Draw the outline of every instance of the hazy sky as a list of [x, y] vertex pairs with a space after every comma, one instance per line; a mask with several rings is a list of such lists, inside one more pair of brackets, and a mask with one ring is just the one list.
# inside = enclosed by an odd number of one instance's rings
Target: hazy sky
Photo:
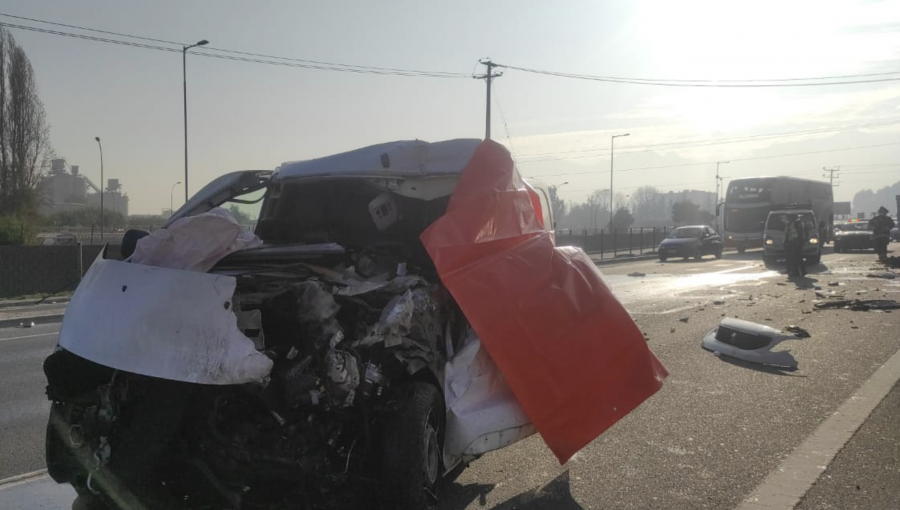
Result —
[[[592, 75], [674, 79], [780, 79], [900, 71], [900, 2], [851, 0], [775, 1], [668, 0], [650, 1], [351, 1], [303, 2], [283, 0], [223, 1], [5, 0], [0, 8], [3, 13], [181, 42], [209, 39], [212, 47], [306, 59], [373, 66], [470, 73], [481, 56], [508, 65]], [[781, 174], [821, 178], [823, 166], [842, 166], [836, 200], [848, 200], [860, 188], [878, 188], [900, 180], [900, 81], [836, 86], [773, 88], [679, 88], [581, 81], [507, 70], [495, 83], [493, 137], [511, 148], [525, 176], [538, 176], [550, 184], [570, 183], [560, 191], [566, 199], [581, 201], [591, 190], [609, 187], [609, 135], [628, 132], [632, 136], [616, 140], [615, 188], [626, 194], [639, 185], [653, 184], [665, 190], [714, 189], [715, 163], [675, 166], [731, 159], [721, 172], [728, 177]], [[395, 139], [436, 140], [484, 135], [485, 88], [482, 80], [383, 76], [278, 67], [193, 56], [188, 61], [191, 192], [223, 172], [249, 168], [271, 169], [284, 161], [310, 158]], [[74, 39], [12, 29], [32, 61], [52, 127], [52, 141], [57, 154], [99, 181], [99, 161], [94, 136], [103, 138], [106, 177], [119, 178], [131, 199], [131, 213], [157, 213], [168, 207], [171, 185], [183, 179], [181, 55]], [[666, 143], [847, 127], [895, 121], [896, 125], [649, 152], [644, 147]], [[744, 161], [738, 159], [828, 150], [834, 152]], [[834, 149], [894, 144], [839, 152]], [[51, 27], [0, 17], [0, 21]], [[184, 190], [176, 188], [176, 208]]]

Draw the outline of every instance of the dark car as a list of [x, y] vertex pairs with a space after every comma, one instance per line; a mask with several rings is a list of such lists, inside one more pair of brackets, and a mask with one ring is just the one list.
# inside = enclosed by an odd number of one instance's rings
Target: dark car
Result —
[[658, 248], [659, 259], [664, 262], [671, 257], [682, 257], [686, 259], [690, 257], [700, 260], [702, 256], [712, 254], [718, 259], [722, 257], [723, 246], [721, 237], [711, 228], [707, 226], [686, 226], [677, 228], [670, 233], [660, 244]]
[[874, 249], [873, 231], [869, 227], [867, 221], [852, 220], [838, 225], [835, 227], [834, 244], [834, 251], [838, 253], [853, 250]]

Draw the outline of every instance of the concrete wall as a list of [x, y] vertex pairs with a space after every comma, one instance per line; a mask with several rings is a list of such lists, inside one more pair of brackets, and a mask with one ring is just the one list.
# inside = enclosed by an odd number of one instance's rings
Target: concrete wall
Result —
[[[41, 293], [49, 293], [57, 291], [69, 284], [68, 290], [74, 290], [78, 281], [99, 253], [102, 246], [0, 246], [0, 298], [6, 298]], [[107, 258], [119, 258], [120, 246], [110, 246]]]

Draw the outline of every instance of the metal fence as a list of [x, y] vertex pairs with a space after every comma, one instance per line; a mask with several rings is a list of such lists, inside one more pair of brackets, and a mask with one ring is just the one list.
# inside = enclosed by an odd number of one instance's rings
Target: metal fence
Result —
[[622, 255], [640, 255], [646, 253], [655, 253], [658, 246], [663, 238], [676, 227], [648, 228], [608, 229], [590, 230], [584, 229], [580, 231], [556, 230], [556, 244], [560, 246], [576, 246], [581, 248], [589, 254], [599, 254], [600, 258]]

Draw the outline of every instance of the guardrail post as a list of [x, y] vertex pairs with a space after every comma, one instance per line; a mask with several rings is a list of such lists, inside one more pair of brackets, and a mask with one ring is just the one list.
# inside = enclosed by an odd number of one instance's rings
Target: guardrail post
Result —
[[604, 249], [604, 232], [602, 228], [600, 231], [600, 256], [601, 260], [603, 259]]

